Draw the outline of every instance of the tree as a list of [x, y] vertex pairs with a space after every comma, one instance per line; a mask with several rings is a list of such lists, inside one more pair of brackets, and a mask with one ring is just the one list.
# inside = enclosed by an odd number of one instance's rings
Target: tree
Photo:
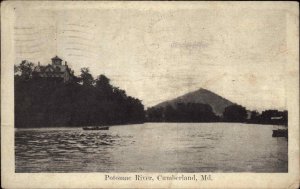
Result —
[[245, 107], [238, 105], [233, 105], [226, 107], [223, 113], [224, 122], [225, 121], [232, 122], [244, 122], [246, 120], [247, 116], [247, 112]]
[[15, 75], [19, 75], [20, 73], [20, 78], [23, 80], [28, 80], [32, 78], [32, 76], [34, 65], [33, 63], [26, 60], [23, 60], [20, 64], [19, 66], [15, 66], [14, 68], [15, 72]]
[[17, 75], [18, 74], [20, 70], [19, 71], [19, 66], [15, 65], [14, 66], [14, 75]]
[[100, 75], [99, 75], [96, 81], [96, 87], [99, 88], [104, 88], [108, 87], [111, 88], [110, 81], [111, 80], [104, 75], [102, 74]]
[[163, 121], [163, 113], [164, 109], [161, 107], [156, 107], [158, 108], [153, 107], [152, 108], [148, 108], [147, 111], [147, 117], [148, 121], [155, 122], [159, 122]]
[[93, 77], [90, 73], [89, 68], [85, 67], [83, 68], [81, 68], [81, 70], [80, 79], [83, 85], [86, 86], [92, 86], [94, 83], [95, 82]]
[[107, 97], [112, 95], [113, 89], [112, 85], [110, 83], [110, 79], [106, 77], [107, 76], [101, 74], [101, 76], [100, 74], [96, 80], [96, 89], [98, 89], [99, 90], [103, 97]]
[[168, 105], [165, 107], [164, 116], [165, 121], [169, 122], [173, 122], [175, 121], [177, 116], [176, 111], [171, 105]]
[[251, 111], [250, 118], [250, 122], [255, 123], [259, 123], [260, 121], [260, 116], [259, 112], [255, 111]]

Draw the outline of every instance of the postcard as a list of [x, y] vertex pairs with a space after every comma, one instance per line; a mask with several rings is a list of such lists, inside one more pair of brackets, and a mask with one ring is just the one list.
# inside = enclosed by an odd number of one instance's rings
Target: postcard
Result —
[[144, 2], [96, 1], [3, 1], [1, 8], [1, 180], [2, 188], [299, 188], [299, 4], [295, 2], [244, 2], [150, 1]]

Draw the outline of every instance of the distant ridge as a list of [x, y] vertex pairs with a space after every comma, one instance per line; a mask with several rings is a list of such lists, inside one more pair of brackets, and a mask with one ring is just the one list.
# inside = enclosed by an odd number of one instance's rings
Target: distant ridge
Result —
[[193, 92], [188, 93], [178, 97], [171, 100], [165, 101], [154, 106], [152, 106], [156, 108], [161, 107], [165, 107], [168, 105], [170, 105], [174, 107], [178, 103], [199, 103], [206, 104], [210, 105], [213, 109], [214, 112], [218, 115], [222, 115], [224, 111], [225, 108], [231, 105], [236, 104], [206, 89], [202, 88], [200, 88], [200, 89]]

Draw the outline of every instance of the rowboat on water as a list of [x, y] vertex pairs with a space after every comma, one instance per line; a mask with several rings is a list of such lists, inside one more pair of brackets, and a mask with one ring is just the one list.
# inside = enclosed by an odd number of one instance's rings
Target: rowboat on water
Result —
[[109, 127], [107, 126], [87, 126], [82, 128], [84, 129], [82, 130], [109, 130]]

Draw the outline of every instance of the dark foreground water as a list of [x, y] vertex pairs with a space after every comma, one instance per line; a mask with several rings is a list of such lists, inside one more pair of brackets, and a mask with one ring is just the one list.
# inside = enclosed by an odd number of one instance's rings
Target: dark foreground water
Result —
[[115, 126], [106, 131], [85, 131], [80, 128], [48, 128], [26, 129], [16, 129], [15, 134], [15, 158], [16, 172], [287, 172], [288, 166], [288, 158], [287, 139], [283, 138], [272, 138], [272, 130], [279, 126], [223, 123], [147, 123], [140, 125]]

